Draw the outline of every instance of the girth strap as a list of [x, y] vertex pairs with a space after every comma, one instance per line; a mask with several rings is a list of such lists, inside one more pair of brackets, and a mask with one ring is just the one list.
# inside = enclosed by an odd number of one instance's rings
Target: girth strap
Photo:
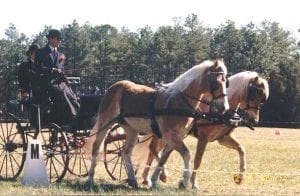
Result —
[[121, 102], [120, 113], [117, 117], [116, 120], [119, 124], [123, 124], [126, 123], [125, 117], [141, 117], [146, 116], [144, 117], [149, 117], [151, 121], [151, 126], [150, 124], [153, 133], [159, 138], [162, 138], [162, 135], [155, 117], [157, 114], [155, 110], [155, 105], [154, 107], [155, 101], [156, 91], [151, 94], [150, 104], [149, 105], [148, 112], [146, 113], [125, 113], [123, 109], [124, 101], [123, 95], [121, 98]]
[[156, 90], [155, 92], [151, 94], [151, 98], [149, 106], [149, 116], [151, 120], [151, 127], [152, 131], [158, 138], [162, 138], [162, 135], [157, 122], [155, 117], [156, 113], [155, 108], [155, 102]]

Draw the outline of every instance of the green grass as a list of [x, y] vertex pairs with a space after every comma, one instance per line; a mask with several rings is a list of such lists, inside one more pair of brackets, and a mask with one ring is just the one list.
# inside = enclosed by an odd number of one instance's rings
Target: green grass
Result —
[[[28, 187], [24, 187], [21, 182], [22, 176], [13, 182], [6, 182], [2, 181], [0, 184], [0, 195], [7, 195], [93, 195], [97, 194], [106, 195], [300, 195], [300, 129], [256, 128], [254, 132], [245, 128], [238, 128], [235, 132], [236, 137], [244, 146], [246, 150], [247, 162], [247, 173], [242, 184], [238, 185], [233, 182], [233, 175], [239, 171], [239, 161], [237, 152], [220, 145], [217, 142], [209, 143], [205, 152], [200, 170], [198, 173], [198, 183], [200, 186], [200, 190], [192, 190], [190, 187], [186, 190], [180, 190], [176, 187], [181, 176], [183, 167], [182, 160], [177, 152], [172, 153], [167, 163], [169, 174], [168, 182], [166, 184], [159, 182], [160, 188], [156, 190], [152, 190], [145, 186], [141, 185], [139, 189], [133, 189], [129, 187], [124, 183], [111, 180], [105, 170], [102, 162], [99, 162], [96, 169], [97, 173], [95, 177], [95, 186], [89, 189], [84, 185], [86, 178], [75, 178], [68, 173], [63, 182], [59, 184], [53, 184], [46, 188]], [[193, 156], [195, 151], [196, 139], [188, 137], [185, 141]], [[280, 135], [275, 135], [275, 130], [280, 130]], [[139, 184], [141, 182], [140, 174], [138, 175]], [[143, 152], [142, 156], [146, 156]]]

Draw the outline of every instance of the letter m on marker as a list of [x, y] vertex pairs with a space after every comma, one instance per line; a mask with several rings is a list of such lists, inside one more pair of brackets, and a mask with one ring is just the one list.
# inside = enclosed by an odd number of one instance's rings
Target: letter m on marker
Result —
[[37, 144], [31, 144], [31, 159], [39, 159], [39, 145]]

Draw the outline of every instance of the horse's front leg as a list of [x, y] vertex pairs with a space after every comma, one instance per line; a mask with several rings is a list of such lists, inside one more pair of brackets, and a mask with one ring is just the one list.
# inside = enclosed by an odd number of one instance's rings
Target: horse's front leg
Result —
[[[184, 179], [179, 182], [179, 188], [186, 188], [190, 179], [191, 175], [190, 168], [190, 160], [191, 156], [189, 151], [183, 142], [181, 137], [175, 133], [174, 132], [170, 132], [167, 134], [165, 134], [165, 138], [167, 142], [167, 144], [163, 152], [159, 162], [159, 168], [156, 168], [156, 169], [151, 179], [152, 183], [157, 183], [157, 178], [160, 171], [167, 159], [172, 150], [173, 149], [174, 149], [179, 152], [182, 157], [184, 162], [184, 167], [183, 178]], [[154, 187], [153, 184], [152, 187]]]
[[182, 143], [180, 149], [176, 149], [181, 155], [184, 161], [184, 165], [183, 180], [182, 179], [179, 183], [179, 188], [187, 188], [188, 184], [189, 181], [191, 176], [190, 165], [190, 160], [191, 158], [190, 153], [186, 146], [185, 146], [183, 142]]
[[139, 133], [135, 131], [130, 129], [126, 134], [126, 142], [124, 148], [122, 152], [122, 156], [124, 161], [128, 177], [128, 185], [133, 187], [136, 188], [138, 187], [137, 181], [135, 175], [131, 159], [131, 156], [133, 148], [137, 141], [138, 134]]
[[222, 145], [227, 146], [225, 147], [231, 148], [237, 150], [239, 154], [240, 164], [240, 173], [234, 175], [234, 180], [236, 184], [240, 184], [242, 182], [244, 175], [244, 174], [246, 170], [246, 154], [245, 149], [242, 144], [241, 144], [231, 135], [227, 135], [229, 136], [224, 136], [223, 138], [218, 140], [218, 142]]
[[[149, 146], [149, 151], [147, 160], [146, 164], [147, 166], [144, 170], [142, 175], [143, 179], [143, 184], [150, 185], [149, 175], [150, 167], [154, 159], [156, 159], [158, 163], [159, 161], [159, 151], [163, 148], [163, 144], [162, 140], [157, 137], [153, 135], [151, 141], [151, 142]], [[166, 180], [166, 172], [164, 168], [161, 174], [160, 173], [160, 178], [164, 183]]]
[[[150, 185], [150, 182], [148, 178], [148, 174], [150, 170], [150, 166], [155, 158], [158, 163], [160, 158], [159, 153], [165, 145], [165, 142], [154, 135], [152, 136], [151, 142], [149, 146], [149, 151], [148, 156], [147, 163], [146, 163], [148, 167], [145, 168], [143, 174], [142, 173], [143, 180], [144, 178], [143, 184], [147, 184]], [[161, 181], [166, 182], [167, 180], [167, 173], [168, 173], [165, 167], [163, 167], [159, 177]]]
[[204, 152], [208, 142], [205, 140], [204, 142], [202, 139], [198, 138], [197, 146], [194, 161], [194, 168], [192, 173], [191, 180], [192, 188], [195, 189], [199, 189], [198, 182], [197, 184], [196, 176], [197, 172], [196, 172], [199, 168], [201, 163]]
[[166, 145], [158, 162], [158, 164], [153, 173], [151, 179], [151, 185], [150, 183], [151, 188], [157, 188], [158, 184], [157, 186], [158, 177], [160, 173], [163, 168], [165, 163], [167, 160], [169, 156], [172, 151], [172, 148], [170, 146]]
[[147, 163], [146, 161], [146, 166], [143, 171], [142, 176], [143, 180], [142, 184], [149, 185], [150, 183], [149, 179], [149, 175], [150, 167], [152, 163], [155, 158], [155, 157], [151, 151], [151, 149], [148, 154]]

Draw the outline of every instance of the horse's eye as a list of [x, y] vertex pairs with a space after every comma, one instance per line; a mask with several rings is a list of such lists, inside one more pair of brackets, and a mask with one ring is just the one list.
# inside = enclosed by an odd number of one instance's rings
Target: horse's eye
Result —
[[229, 81], [226, 77], [226, 88], [230, 87], [229, 86]]

